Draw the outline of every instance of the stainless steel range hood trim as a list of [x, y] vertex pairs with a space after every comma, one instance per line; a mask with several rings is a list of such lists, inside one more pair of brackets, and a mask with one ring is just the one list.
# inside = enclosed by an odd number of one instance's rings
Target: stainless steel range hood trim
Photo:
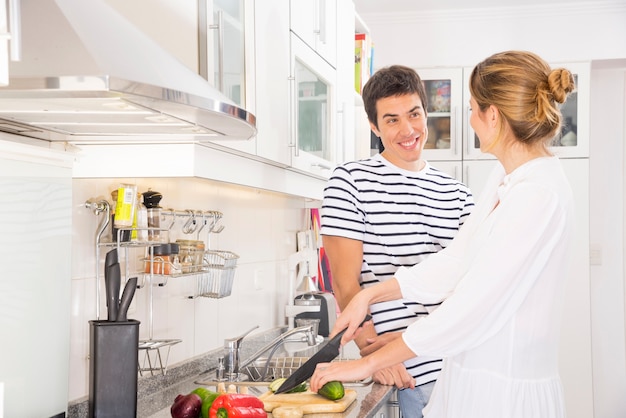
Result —
[[[10, 89], [0, 87], [0, 130], [52, 141], [60, 140], [75, 143], [95, 143], [127, 141], [133, 142], [146, 142], [153, 140], [160, 142], [190, 142], [224, 138], [247, 140], [256, 134], [256, 119], [254, 115], [243, 109], [228, 103], [179, 91], [107, 76], [63, 76], [61, 77], [45, 77], [13, 78]], [[38, 100], [55, 99], [72, 101], [78, 108], [82, 99], [93, 99], [102, 98], [120, 99], [147, 111], [154, 115], [164, 115], [183, 122], [188, 126], [182, 128], [173, 127], [169, 133], [150, 133], [150, 128], [143, 132], [132, 132], [113, 134], [98, 133], [94, 131], [75, 133], [52, 126], [46, 122], [25, 122], [17, 116], [21, 113], [12, 110], [10, 106], [17, 100]], [[53, 113], [48, 110], [38, 110], [34, 109], [27, 111], [32, 115]], [[3, 129], [2, 121], [15, 125], [16, 129]], [[103, 109], [101, 113], [113, 113], [116, 111]], [[45, 134], [46, 130], [59, 135]], [[159, 124], [155, 122], [153, 126], [158, 129]], [[82, 113], [79, 108], [75, 114]], [[132, 136], [139, 136], [133, 141]]]
[[[60, 141], [73, 143], [166, 142], [201, 142], [213, 139], [226, 140], [248, 140], [256, 135], [256, 119], [253, 114], [240, 107], [211, 86], [197, 74], [185, 67], [101, 0], [93, 0], [87, 3], [81, 0], [47, 0], [43, 4], [37, 0], [22, 0], [23, 58], [21, 62], [11, 63], [9, 85], [0, 88], [0, 131], [51, 141]], [[138, 110], [135, 115], [112, 108], [96, 109], [98, 100], [116, 100], [146, 111], [144, 117]], [[114, 121], [116, 113], [120, 115], [120, 121]], [[45, 51], [59, 52], [52, 55]], [[73, 114], [77, 120], [70, 120]]]

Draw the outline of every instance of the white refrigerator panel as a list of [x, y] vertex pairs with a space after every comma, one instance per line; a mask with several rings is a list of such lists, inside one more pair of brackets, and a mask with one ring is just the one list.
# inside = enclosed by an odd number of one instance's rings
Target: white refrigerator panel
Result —
[[2, 344], [0, 359], [0, 380], [4, 387], [4, 417], [47, 417], [66, 413], [68, 400], [68, 374], [70, 331], [71, 235], [72, 199], [71, 167], [66, 159], [53, 151], [4, 142], [0, 141], [0, 247], [2, 270], [0, 277], [0, 340]]

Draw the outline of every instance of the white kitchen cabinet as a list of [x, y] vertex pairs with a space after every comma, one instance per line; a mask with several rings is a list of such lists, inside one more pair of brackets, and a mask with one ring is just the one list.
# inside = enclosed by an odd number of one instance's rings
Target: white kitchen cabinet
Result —
[[271, 161], [283, 167], [288, 167], [291, 163], [291, 150], [288, 145], [290, 134], [290, 55], [289, 16], [289, 0], [267, 0], [255, 3], [255, 69], [257, 80], [255, 84], [257, 129], [257, 140], [256, 155], [260, 157]]
[[[257, 103], [256, 110], [258, 134], [257, 139], [257, 156], [321, 179], [327, 179], [336, 163], [354, 154], [354, 133], [351, 128], [354, 120], [354, 97], [347, 87], [353, 85], [354, 70], [351, 63], [354, 32], [341, 31], [342, 36], [336, 48], [349, 52], [349, 56], [341, 56], [336, 69], [291, 29], [292, 22], [290, 15], [289, 0], [272, 0], [255, 4], [256, 36], [256, 93]], [[334, 21], [339, 11], [354, 23], [354, 6], [344, 4], [334, 9]]]
[[290, 29], [295, 34], [333, 67], [336, 67], [337, 55], [337, 8], [338, 4], [337, 0], [290, 0]]

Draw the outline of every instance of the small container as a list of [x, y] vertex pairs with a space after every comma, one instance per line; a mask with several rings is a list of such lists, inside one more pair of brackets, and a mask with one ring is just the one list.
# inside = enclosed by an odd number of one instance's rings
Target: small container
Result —
[[153, 247], [153, 256], [151, 260], [149, 254], [145, 264], [145, 272], [148, 273], [152, 272], [153, 274], [162, 275], [167, 275], [171, 274], [171, 261], [170, 256], [172, 251], [170, 244], [164, 244]]

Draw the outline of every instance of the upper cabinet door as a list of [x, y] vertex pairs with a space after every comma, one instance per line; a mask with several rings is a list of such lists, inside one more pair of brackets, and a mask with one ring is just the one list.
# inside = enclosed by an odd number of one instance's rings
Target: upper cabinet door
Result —
[[427, 106], [428, 126], [428, 137], [423, 154], [427, 160], [444, 160], [449, 161], [462, 159], [461, 147], [462, 139], [462, 84], [463, 80], [462, 69], [458, 68], [450, 69], [421, 69], [417, 70], [424, 84], [428, 102]]
[[331, 65], [335, 68], [337, 60], [337, 0], [290, 0], [290, 27], [293, 32]]
[[253, 67], [252, 62], [254, 41], [252, 25], [253, 19], [253, 3], [248, 0], [200, 0], [198, 13], [199, 45], [199, 73], [218, 89], [238, 105], [249, 110], [252, 102], [249, 97], [252, 91], [248, 86], [254, 78], [249, 74]]
[[328, 177], [335, 164], [336, 158], [335, 136], [336, 104], [335, 88], [336, 82], [336, 71], [297, 36], [291, 35], [291, 124], [291, 137], [289, 145], [293, 148], [292, 161], [293, 167], [321, 177]]

